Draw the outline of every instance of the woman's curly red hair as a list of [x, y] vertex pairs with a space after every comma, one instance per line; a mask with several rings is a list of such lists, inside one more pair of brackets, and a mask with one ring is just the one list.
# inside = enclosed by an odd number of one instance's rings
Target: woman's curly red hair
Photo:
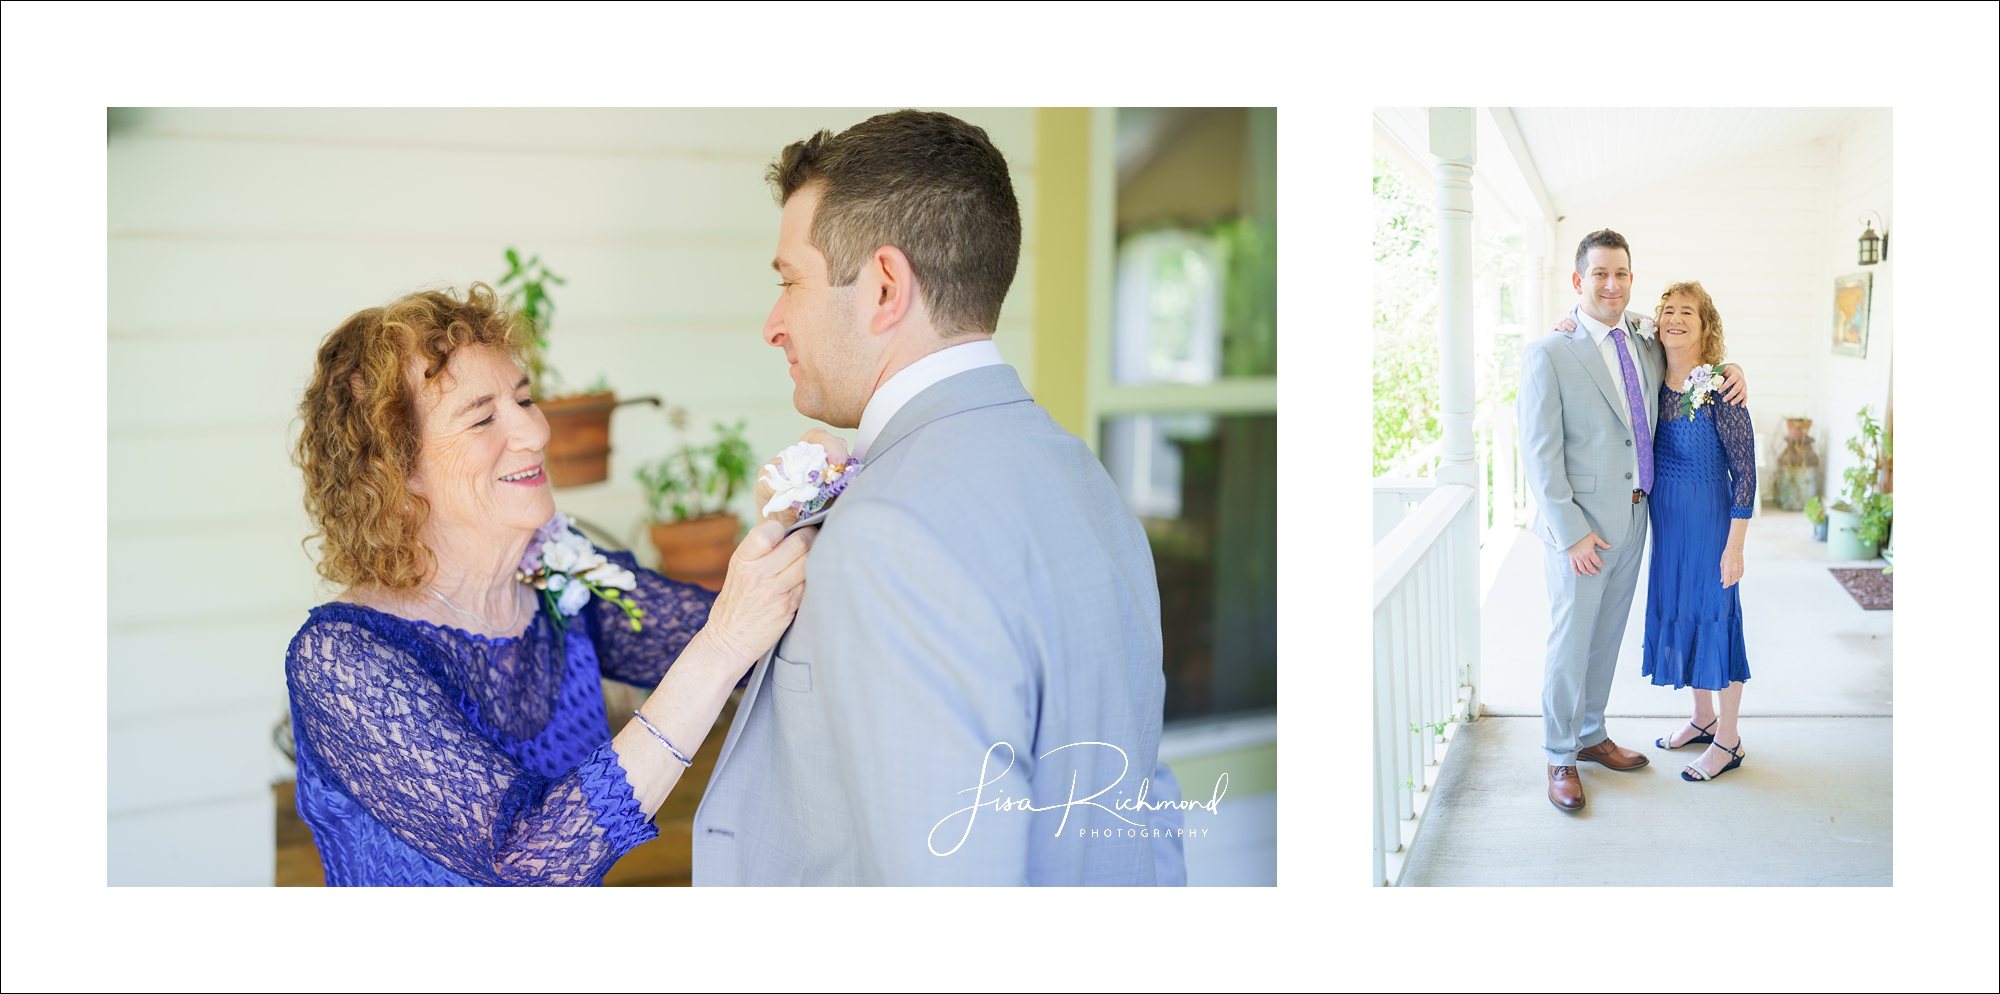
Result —
[[377, 584], [395, 590], [416, 587], [433, 568], [433, 556], [420, 537], [429, 513], [428, 501], [408, 488], [420, 447], [417, 392], [436, 385], [455, 350], [470, 347], [498, 348], [516, 362], [524, 362], [532, 343], [525, 321], [487, 285], [475, 282], [461, 295], [451, 290], [427, 290], [354, 314], [325, 338], [318, 351], [314, 373], [299, 407], [304, 426], [294, 449], [294, 461], [304, 474], [304, 502], [322, 549], [317, 569], [326, 580], [345, 585]]
[[1703, 338], [1700, 350], [1700, 360], [1703, 365], [1712, 366], [1723, 364], [1727, 354], [1723, 336], [1723, 327], [1719, 312], [1712, 298], [1698, 280], [1672, 283], [1662, 294], [1654, 315], [1656, 327], [1663, 317], [1664, 308], [1671, 297], [1678, 294], [1688, 296], [1694, 300], [1703, 328]]

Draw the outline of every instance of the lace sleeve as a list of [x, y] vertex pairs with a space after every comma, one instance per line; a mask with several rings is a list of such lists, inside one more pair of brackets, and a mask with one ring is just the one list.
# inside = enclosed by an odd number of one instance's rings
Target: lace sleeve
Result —
[[1719, 399], [1713, 406], [1716, 429], [1727, 456], [1729, 476], [1732, 482], [1732, 498], [1731, 517], [1746, 519], [1752, 516], [1756, 492], [1755, 447], [1753, 425], [1747, 409]]
[[470, 724], [453, 693], [426, 671], [414, 650], [351, 621], [324, 620], [301, 631], [289, 649], [287, 665], [298, 748], [391, 833], [431, 859], [475, 883], [495, 885], [596, 885], [620, 855], [658, 834], [638, 806], [621, 765], [608, 741], [561, 777], [538, 776], [486, 739]]
[[648, 689], [655, 687], [695, 634], [706, 624], [716, 594], [696, 585], [675, 581], [639, 566], [631, 553], [599, 549], [603, 555], [636, 574], [638, 587], [630, 594], [645, 612], [641, 630], [633, 633], [626, 615], [615, 606], [593, 597], [583, 613], [605, 677]]

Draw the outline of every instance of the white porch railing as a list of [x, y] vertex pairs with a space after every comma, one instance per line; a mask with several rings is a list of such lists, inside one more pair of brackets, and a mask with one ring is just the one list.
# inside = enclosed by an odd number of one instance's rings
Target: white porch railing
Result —
[[1458, 724], [1474, 719], [1478, 709], [1477, 544], [1481, 537], [1473, 487], [1451, 484], [1437, 486], [1374, 547], [1374, 836], [1373, 881], [1377, 886], [1398, 884]]
[[1379, 544], [1418, 506], [1422, 504], [1436, 488], [1437, 480], [1427, 477], [1379, 477], [1374, 480], [1373, 505], [1373, 542]]
[[[1476, 477], [1479, 482], [1475, 503], [1482, 546], [1490, 533], [1503, 532], [1511, 538], [1512, 529], [1525, 522], [1525, 489], [1518, 457], [1518, 438], [1512, 406], [1495, 405], [1478, 414], [1473, 424]], [[1375, 481], [1374, 538], [1378, 542], [1435, 487], [1434, 474], [1444, 446], [1441, 439], [1411, 454]]]

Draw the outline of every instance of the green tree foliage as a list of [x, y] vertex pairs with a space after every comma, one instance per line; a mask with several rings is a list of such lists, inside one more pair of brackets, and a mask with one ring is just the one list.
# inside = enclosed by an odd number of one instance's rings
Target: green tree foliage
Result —
[[1373, 168], [1373, 475], [1380, 475], [1415, 451], [1437, 440], [1441, 435], [1438, 343], [1438, 258], [1435, 222], [1430, 197], [1378, 155]]
[[[1378, 477], [1441, 436], [1441, 407], [1438, 294], [1438, 243], [1432, 195], [1381, 157], [1374, 157], [1373, 296], [1373, 473]], [[1536, 320], [1517, 298], [1526, 277], [1521, 235], [1504, 235], [1475, 217], [1472, 234], [1475, 272], [1474, 303], [1487, 326], [1496, 326], [1488, 349], [1475, 367], [1476, 404], [1481, 411], [1515, 403], [1523, 335], [1506, 329]]]
[[1234, 218], [1216, 225], [1213, 235], [1225, 267], [1222, 361], [1223, 376], [1274, 376], [1277, 368], [1275, 231], [1273, 225], [1250, 218]]

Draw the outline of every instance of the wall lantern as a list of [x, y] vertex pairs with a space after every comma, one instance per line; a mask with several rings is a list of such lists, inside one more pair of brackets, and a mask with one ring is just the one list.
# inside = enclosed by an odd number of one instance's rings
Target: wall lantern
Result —
[[[1858, 221], [1866, 226], [1866, 230], [1859, 240], [1859, 264], [1863, 266], [1873, 265], [1885, 259], [1887, 247], [1886, 224], [1883, 235], [1878, 236], [1875, 230], [1876, 225], [1882, 223], [1879, 213], [1867, 210]], [[1874, 223], [1868, 222], [1871, 214], [1874, 218]]]

